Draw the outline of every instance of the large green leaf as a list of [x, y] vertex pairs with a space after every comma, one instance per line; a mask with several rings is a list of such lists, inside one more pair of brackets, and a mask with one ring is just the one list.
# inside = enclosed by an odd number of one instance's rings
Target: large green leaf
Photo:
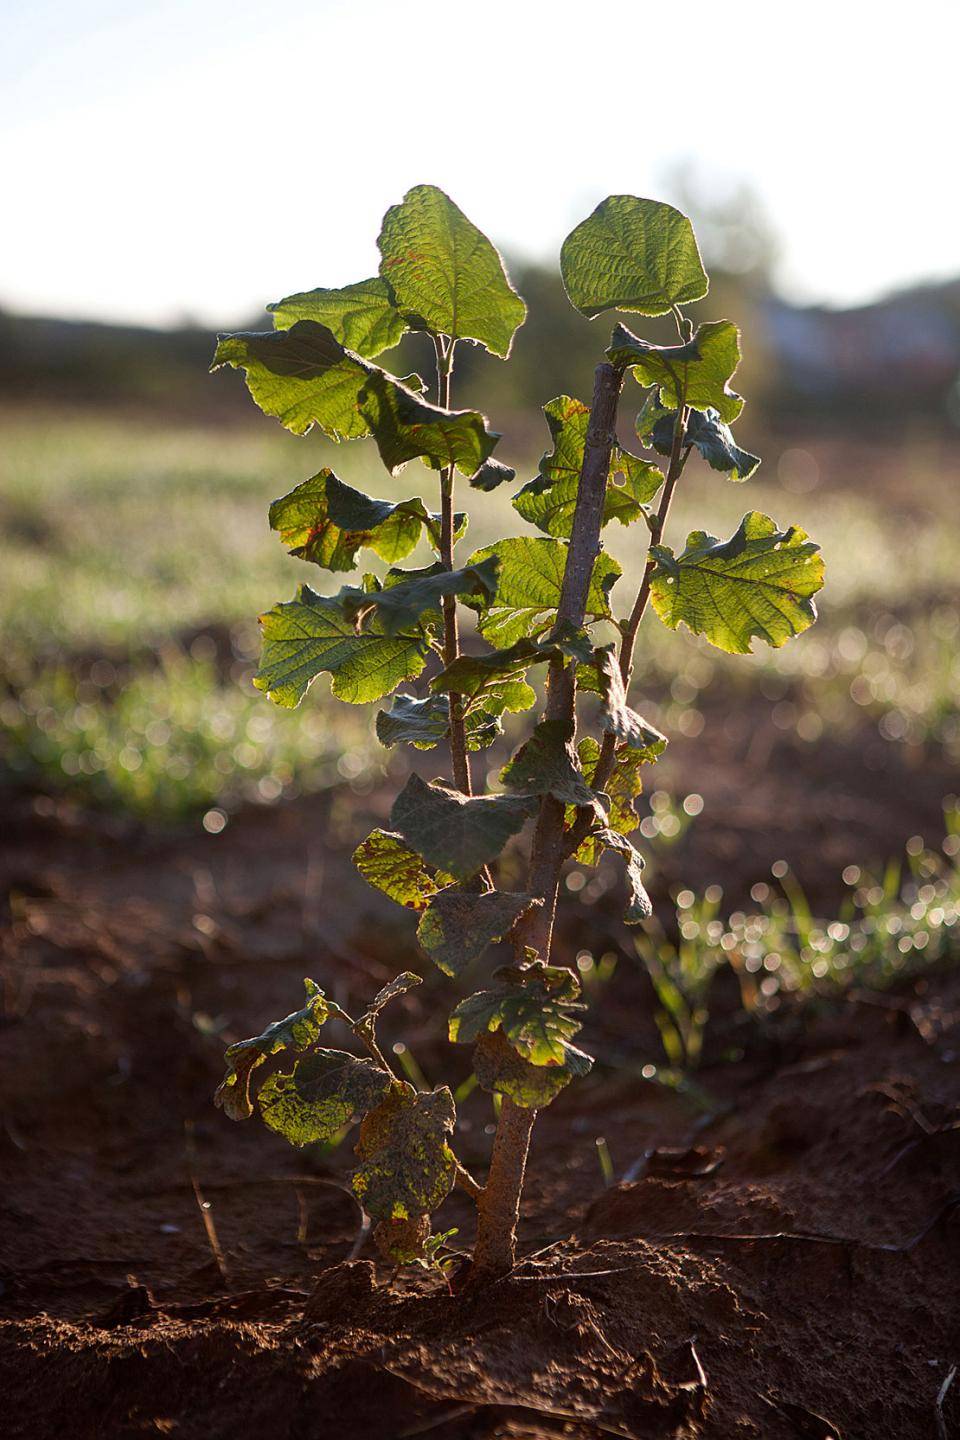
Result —
[[402, 383], [371, 366], [371, 372], [359, 396], [360, 412], [373, 434], [383, 463], [394, 474], [412, 459], [420, 458], [431, 468], [438, 470], [453, 465], [470, 477], [487, 461], [500, 438], [499, 433], [488, 430], [485, 416], [472, 410], [446, 410], [429, 403]]
[[[376, 721], [376, 736], [385, 747], [407, 742], [422, 750], [432, 749], [449, 735], [449, 703], [442, 695], [432, 695], [423, 699], [400, 693], [394, 696], [390, 711], [379, 711]], [[468, 751], [474, 751], [488, 747], [503, 733], [498, 713], [478, 707], [469, 711], [464, 718]]]
[[291, 1073], [274, 1073], [259, 1090], [258, 1104], [265, 1123], [296, 1147], [331, 1139], [356, 1116], [363, 1115], [380, 1103], [394, 1083], [393, 1077], [373, 1061], [332, 1049], [321, 1049], [299, 1059]]
[[603, 727], [630, 748], [639, 751], [643, 762], [652, 763], [663, 753], [668, 742], [665, 736], [640, 716], [628, 705], [626, 691], [614, 649], [610, 646], [599, 649], [595, 652], [597, 671], [603, 704], [602, 715]]
[[413, 773], [394, 802], [390, 823], [406, 842], [428, 862], [462, 879], [468, 879], [500, 854], [509, 838], [518, 832], [536, 809], [536, 799], [501, 795], [468, 797], [439, 783], [428, 784]]
[[330, 469], [324, 469], [272, 504], [269, 511], [269, 523], [293, 555], [332, 571], [349, 571], [355, 568], [357, 554], [361, 548], [369, 548], [391, 564], [406, 557], [415, 548], [425, 525], [435, 539], [439, 532], [439, 516], [429, 513], [419, 496], [396, 503], [370, 498], [340, 481]]
[[439, 608], [444, 596], [457, 595], [470, 598], [482, 606], [490, 603], [496, 591], [498, 561], [495, 556], [454, 571], [447, 570], [439, 562], [423, 569], [407, 571], [390, 570], [383, 588], [343, 587], [336, 598], [345, 616], [365, 632], [374, 616], [381, 633], [391, 637], [413, 630], [424, 616], [439, 617]]
[[740, 361], [739, 334], [737, 327], [728, 321], [715, 321], [699, 326], [692, 339], [683, 344], [660, 346], [642, 340], [622, 325], [616, 325], [607, 355], [614, 365], [631, 368], [639, 384], [646, 386], [657, 386], [660, 403], [666, 408], [675, 410], [684, 404], [703, 409], [713, 408], [725, 423], [735, 421], [743, 409], [743, 399], [728, 388], [728, 383]]
[[[735, 481], [744, 481], [753, 474], [761, 463], [758, 457], [738, 447], [729, 426], [724, 423], [716, 410], [711, 408], [704, 411], [694, 409], [690, 411], [684, 439], [686, 444], [693, 444], [713, 469], [726, 473]], [[672, 450], [676, 411], [666, 411], [651, 417], [645, 431], [640, 431], [641, 419], [638, 415], [638, 432], [643, 440], [648, 438], [654, 449], [667, 456]]]
[[354, 705], [378, 699], [393, 690], [401, 682], [415, 677], [424, 669], [427, 646], [423, 636], [387, 635], [377, 615], [359, 634], [338, 597], [322, 597], [303, 585], [294, 601], [279, 603], [261, 617], [262, 637], [261, 664], [253, 683], [279, 705], [289, 708], [297, 706], [316, 675], [326, 671], [331, 674], [333, 695]]
[[538, 964], [525, 971], [506, 967], [499, 973], [503, 978], [495, 987], [470, 996], [458, 1004], [450, 1016], [449, 1037], [452, 1042], [471, 1043], [485, 1033], [500, 1030], [519, 1055], [534, 1065], [563, 1066], [567, 1062], [570, 1038], [580, 1030], [581, 1023], [574, 1013], [585, 1009], [578, 1001], [580, 985], [570, 971]]
[[437, 1209], [452, 1189], [456, 1176], [456, 1160], [447, 1142], [455, 1122], [455, 1102], [447, 1086], [419, 1095], [410, 1086], [395, 1084], [384, 1100], [363, 1121], [356, 1150], [359, 1164], [352, 1178], [352, 1189], [360, 1205], [375, 1220], [414, 1218]]
[[597, 846], [618, 853], [625, 863], [628, 886], [628, 904], [624, 916], [625, 924], [638, 924], [652, 915], [652, 905], [644, 885], [642, 877], [645, 862], [628, 838], [609, 828], [593, 832], [592, 838]]
[[385, 216], [378, 242], [382, 257], [380, 272], [388, 284], [398, 308], [410, 325], [437, 335], [475, 340], [504, 359], [508, 356], [516, 329], [525, 321], [526, 305], [511, 287], [498, 251], [443, 191], [432, 185], [419, 185], [408, 191], [401, 204], [391, 207]]
[[436, 470], [453, 464], [470, 476], [488, 459], [500, 436], [488, 430], [483, 416], [473, 411], [449, 411], [431, 404], [414, 391], [421, 383], [415, 375], [401, 381], [344, 347], [328, 327], [311, 320], [299, 320], [288, 330], [260, 333], [243, 333], [220, 337], [212, 368], [228, 365], [245, 370], [248, 390], [260, 408], [300, 436], [316, 424], [333, 440], [355, 439], [373, 433], [384, 465], [392, 474], [417, 457]]
[[708, 283], [690, 221], [671, 205], [627, 195], [608, 196], [565, 240], [560, 254], [563, 283], [572, 304], [590, 319], [610, 307], [655, 316], [668, 312], [673, 305], [695, 301], [707, 294]]
[[727, 653], [749, 654], [754, 635], [776, 648], [809, 627], [818, 614], [811, 598], [823, 585], [823, 561], [818, 548], [797, 526], [781, 532], [771, 518], [755, 510], [746, 514], [734, 536], [724, 543], [700, 530], [689, 533], [684, 551], [676, 557], [668, 547], [653, 547], [651, 553], [657, 561], [651, 584], [651, 598], [659, 617], [674, 630], [681, 622]]
[[326, 326], [311, 320], [299, 320], [288, 330], [260, 333], [251, 332], [220, 336], [211, 369], [227, 365], [245, 370], [248, 391], [259, 407], [297, 435], [304, 435], [315, 423], [334, 441], [358, 438], [370, 434], [370, 425], [360, 411], [360, 395], [375, 368], [343, 346]]
[[354, 864], [367, 882], [381, 891], [398, 904], [418, 912], [425, 910], [430, 900], [442, 888], [453, 884], [454, 878], [451, 874], [427, 867], [419, 854], [408, 846], [400, 835], [377, 828], [359, 845], [353, 855]]
[[291, 295], [266, 307], [273, 316], [275, 329], [288, 329], [301, 320], [310, 320], [326, 326], [342, 344], [365, 358], [372, 358], [397, 344], [408, 327], [393, 304], [385, 281], [379, 276], [337, 289], [320, 288]]
[[518, 919], [539, 902], [528, 895], [493, 890], [485, 893], [478, 893], [452, 888], [440, 892], [431, 900], [418, 925], [417, 936], [420, 945], [441, 970], [452, 976], [458, 976], [492, 944], [506, 936]]
[[232, 1120], [248, 1119], [252, 1114], [249, 1088], [252, 1072], [270, 1056], [288, 1049], [302, 1050], [315, 1041], [329, 1014], [329, 1008], [323, 992], [310, 978], [304, 980], [307, 1000], [302, 1008], [269, 1025], [260, 1035], [234, 1043], [225, 1052], [227, 1071], [214, 1097], [216, 1105], [220, 1106]]
[[[500, 561], [496, 593], [490, 605], [480, 613], [479, 630], [489, 644], [499, 647], [510, 647], [522, 638], [543, 634], [552, 625], [561, 594], [568, 547], [564, 541], [539, 537], [514, 537], [501, 540], [474, 553], [468, 563], [474, 565], [493, 555]], [[610, 616], [609, 592], [622, 572], [617, 562], [602, 551], [595, 564], [586, 603], [586, 614], [594, 620]]]
[[499, 1031], [479, 1035], [473, 1054], [474, 1069], [481, 1088], [491, 1093], [507, 1096], [520, 1108], [539, 1109], [549, 1104], [572, 1079], [589, 1073], [593, 1063], [592, 1058], [573, 1045], [566, 1044], [564, 1064], [535, 1065], [522, 1057]]
[[[604, 787], [604, 795], [608, 804], [608, 828], [625, 836], [635, 830], [641, 822], [633, 804], [642, 792], [643, 787], [641, 769], [648, 759], [643, 752], [621, 745], [615, 752], [614, 768]], [[600, 755], [600, 744], [591, 736], [585, 736], [577, 746], [578, 758], [587, 784], [592, 786]], [[604, 848], [590, 833], [573, 856], [578, 863], [595, 866], [600, 860]], [[576, 810], [571, 806], [566, 813], [566, 823], [571, 824], [576, 820]]]
[[[522, 517], [549, 535], [569, 539], [571, 535], [590, 414], [589, 408], [580, 401], [564, 395], [549, 402], [543, 409], [555, 444], [541, 459], [538, 476], [523, 486], [513, 499], [514, 507]], [[663, 475], [658, 467], [629, 454], [614, 444], [602, 518], [603, 526], [614, 518], [626, 525], [638, 518], [663, 483]]]
[[501, 773], [501, 782], [514, 792], [538, 795], [551, 795], [562, 804], [592, 808], [600, 819], [606, 820], [606, 810], [599, 796], [591, 790], [581, 771], [573, 742], [574, 726], [572, 722], [546, 719], [536, 726], [530, 739], [523, 744]]
[[548, 658], [534, 641], [523, 640], [508, 649], [481, 656], [462, 655], [431, 680], [431, 688], [436, 691], [461, 694], [466, 715], [477, 709], [499, 715], [504, 711], [519, 712], [533, 707], [537, 694], [523, 678], [529, 665]]

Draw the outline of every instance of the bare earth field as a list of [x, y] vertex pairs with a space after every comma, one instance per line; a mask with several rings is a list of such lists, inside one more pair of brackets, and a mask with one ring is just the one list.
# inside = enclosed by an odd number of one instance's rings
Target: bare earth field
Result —
[[[445, 1043], [445, 1017], [461, 993], [418, 955], [412, 918], [367, 887], [349, 862], [352, 848], [387, 812], [397, 781], [362, 720], [318, 697], [278, 732], [268, 702], [249, 693], [249, 618], [305, 576], [248, 525], [270, 495], [309, 472], [240, 435], [191, 438], [126, 428], [119, 458], [87, 421], [53, 441], [8, 418], [7, 470], [0, 478], [6, 564], [20, 597], [5, 596], [3, 843], [0, 852], [0, 1413], [10, 1440], [270, 1437], [632, 1437], [636, 1440], [941, 1440], [960, 1431], [960, 1325], [960, 982], [956, 946], [884, 983], [784, 994], [768, 1011], [746, 1011], [731, 968], [715, 978], [703, 1062], [693, 1077], [665, 1067], [651, 983], [619, 918], [616, 872], [569, 888], [557, 958], [614, 957], [594, 991], [583, 1043], [599, 1063], [537, 1119], [515, 1272], [481, 1293], [377, 1265], [346, 1180], [353, 1144], [296, 1152], [254, 1122], [235, 1126], [211, 1106], [225, 1045], [295, 1007], [308, 974], [348, 1009], [406, 967], [425, 975], [384, 1024], [386, 1044], [402, 1039], [430, 1084], [468, 1080], [470, 1053]], [[848, 866], [886, 865], [914, 837], [941, 844], [944, 798], [958, 791], [956, 513], [941, 465], [913, 478], [881, 452], [803, 439], [820, 475], [814, 491], [748, 498], [821, 536], [837, 582], [825, 592], [822, 622], [790, 657], [747, 662], [744, 679], [696, 645], [651, 633], [642, 684], [672, 744], [650, 779], [640, 813], [696, 816], [674, 836], [649, 827], [651, 890], [664, 933], [671, 933], [679, 889], [721, 886], [726, 918], [785, 860], [814, 916], [838, 915]], [[458, 1107], [457, 1151], [481, 1177], [490, 1152], [491, 1099], [476, 1089]], [[435, 1222], [469, 1248], [472, 1213], [455, 1191]], [[135, 523], [167, 504], [179, 537], [172, 555]], [[166, 664], [181, 678], [175, 706], [155, 683]], [[30, 492], [42, 460], [52, 480], [44, 498]], [[613, 1159], [613, 1184], [597, 1162], [599, 1136]], [[879, 513], [899, 505], [896, 544]], [[424, 774], [440, 773], [443, 756], [418, 759]], [[84, 497], [69, 524], [64, 497]]]

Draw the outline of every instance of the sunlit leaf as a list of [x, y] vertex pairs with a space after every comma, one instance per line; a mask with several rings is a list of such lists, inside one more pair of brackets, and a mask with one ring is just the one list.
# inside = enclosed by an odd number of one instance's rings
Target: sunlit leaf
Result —
[[496, 592], [498, 562], [495, 556], [482, 561], [451, 572], [438, 563], [422, 569], [409, 571], [391, 570], [382, 588], [343, 587], [336, 598], [348, 620], [365, 631], [374, 616], [380, 632], [390, 637], [411, 632], [423, 617], [433, 614], [438, 617], [443, 596], [452, 595], [470, 598], [480, 605], [489, 604]]
[[740, 361], [739, 334], [737, 327], [728, 321], [715, 321], [699, 326], [692, 339], [683, 344], [660, 346], [642, 340], [620, 324], [616, 327], [607, 354], [613, 365], [631, 368], [639, 384], [658, 387], [659, 402], [666, 408], [675, 410], [684, 403], [705, 410], [713, 407], [724, 422], [735, 421], [743, 408], [743, 399], [729, 388], [728, 383]]
[[305, 435], [315, 423], [333, 440], [356, 439], [371, 433], [369, 423], [360, 412], [360, 395], [375, 368], [343, 346], [325, 325], [302, 319], [287, 330], [260, 333], [250, 332], [220, 336], [211, 369], [227, 365], [245, 370], [248, 391], [261, 410], [274, 417], [295, 434]]
[[379, 276], [337, 289], [320, 288], [291, 295], [266, 307], [273, 316], [275, 329], [288, 329], [299, 320], [310, 320], [326, 326], [344, 346], [369, 359], [396, 345], [408, 327], [393, 304], [386, 283]]
[[[522, 487], [513, 498], [514, 507], [522, 517], [551, 536], [570, 539], [590, 414], [589, 407], [565, 394], [549, 402], [543, 409], [555, 444], [541, 459], [538, 476]], [[603, 525], [616, 518], [625, 526], [640, 516], [663, 482], [663, 475], [658, 467], [629, 454], [614, 444], [602, 520]]]
[[355, 705], [379, 699], [405, 680], [412, 679], [424, 669], [427, 648], [424, 636], [386, 635], [377, 615], [359, 634], [338, 597], [323, 597], [302, 585], [295, 600], [278, 604], [261, 617], [262, 637], [261, 663], [253, 683], [276, 703], [289, 709], [298, 705], [311, 682], [323, 671], [331, 674], [333, 695]]
[[[648, 762], [643, 752], [621, 745], [616, 751], [613, 771], [605, 783], [603, 792], [609, 807], [607, 828], [626, 836], [636, 829], [641, 821], [633, 804], [642, 792], [642, 765]], [[586, 783], [592, 787], [600, 755], [600, 744], [591, 736], [586, 736], [578, 743], [577, 752]], [[588, 835], [573, 857], [578, 863], [593, 866], [599, 862], [604, 847], [595, 841], [593, 835]], [[566, 824], [573, 824], [576, 818], [576, 810], [572, 807], [566, 812]]]
[[406, 994], [423, 983], [422, 977], [411, 971], [404, 971], [386, 984], [377, 993], [366, 1009], [363, 1017], [364, 1021], [375, 1019], [380, 1012], [384, 1008], [394, 1000]]
[[396, 1083], [383, 1101], [363, 1121], [356, 1150], [359, 1164], [352, 1178], [352, 1189], [361, 1206], [374, 1220], [405, 1219], [427, 1214], [438, 1208], [452, 1189], [456, 1174], [456, 1162], [447, 1142], [455, 1122], [455, 1105], [449, 1088], [442, 1087], [426, 1093], [416, 1093], [412, 1087]]
[[296, 1147], [331, 1139], [356, 1116], [363, 1115], [379, 1104], [394, 1083], [393, 1077], [370, 1059], [362, 1059], [342, 1051], [322, 1048], [299, 1059], [291, 1073], [274, 1073], [261, 1087], [257, 1098], [262, 1117], [267, 1125]]
[[504, 977], [495, 987], [470, 996], [458, 1004], [450, 1016], [449, 1037], [452, 1042], [471, 1043], [485, 1033], [500, 1030], [519, 1055], [534, 1065], [564, 1066], [567, 1062], [570, 1038], [580, 1030], [582, 1024], [575, 1013], [585, 1008], [577, 1002], [581, 989], [571, 971], [539, 964], [526, 971], [506, 967], [498, 973]]
[[453, 888], [442, 891], [431, 900], [418, 925], [417, 936], [419, 943], [438, 967], [448, 975], [458, 976], [492, 944], [506, 936], [518, 919], [538, 902], [528, 895], [497, 891], [478, 893]]
[[495, 796], [467, 797], [438, 783], [428, 784], [413, 773], [394, 802], [390, 823], [409, 845], [428, 862], [462, 879], [468, 879], [500, 854], [507, 842], [536, 810], [536, 800], [529, 797]]
[[474, 1069], [480, 1086], [488, 1092], [507, 1096], [520, 1108], [539, 1109], [549, 1104], [572, 1079], [589, 1073], [593, 1063], [592, 1058], [573, 1045], [565, 1045], [563, 1064], [535, 1065], [523, 1058], [499, 1031], [480, 1035], [473, 1053]]
[[707, 293], [708, 283], [690, 220], [670, 205], [629, 195], [613, 195], [604, 200], [565, 240], [561, 251], [561, 274], [570, 302], [590, 319], [610, 307], [654, 316], [666, 313], [674, 305], [695, 301]]
[[562, 804], [592, 808], [601, 820], [606, 820], [606, 811], [601, 799], [588, 785], [581, 771], [573, 741], [574, 726], [572, 722], [547, 719], [536, 726], [530, 739], [523, 744], [501, 773], [501, 782], [515, 792], [538, 795], [551, 795]]
[[420, 458], [430, 467], [437, 470], [453, 465], [470, 477], [487, 461], [500, 438], [499, 433], [489, 430], [484, 415], [472, 410], [446, 410], [432, 404], [395, 379], [373, 367], [358, 397], [359, 409], [375, 438], [382, 462], [394, 474], [412, 459]]
[[[726, 473], [735, 481], [743, 481], [751, 477], [761, 463], [758, 457], [738, 447], [729, 426], [722, 421], [717, 411], [710, 409], [703, 411], [691, 409], [685, 434], [685, 444], [693, 444], [713, 469]], [[669, 455], [672, 449], [676, 411], [665, 411], [654, 417], [644, 436], [660, 454]], [[638, 434], [640, 421], [638, 416]]]
[[358, 847], [353, 856], [354, 863], [366, 881], [398, 904], [418, 912], [426, 908], [430, 900], [440, 889], [453, 883], [455, 877], [443, 871], [434, 871], [426, 866], [421, 856], [408, 846], [399, 835], [377, 828]]
[[440, 188], [421, 184], [408, 191], [401, 204], [391, 207], [385, 216], [378, 242], [382, 257], [380, 272], [387, 282], [397, 306], [411, 326], [439, 335], [476, 340], [502, 359], [508, 356], [516, 329], [523, 323], [527, 307], [510, 285], [499, 252]]
[[[516, 537], [501, 540], [474, 553], [468, 562], [473, 565], [495, 555], [500, 563], [496, 592], [492, 602], [479, 616], [479, 630], [487, 641], [498, 648], [509, 647], [522, 638], [541, 635], [552, 626], [560, 599], [568, 548], [564, 541], [540, 537]], [[610, 616], [609, 592], [622, 572], [618, 563], [602, 551], [596, 560], [586, 603], [586, 613], [592, 620]]]
[[361, 548], [369, 548], [391, 564], [406, 557], [416, 547], [424, 526], [432, 527], [433, 536], [439, 535], [439, 515], [430, 515], [419, 496], [396, 503], [371, 498], [343, 483], [328, 469], [324, 469], [272, 504], [269, 511], [269, 522], [293, 555], [332, 571], [349, 571], [355, 568], [357, 555]]
[[746, 514], [734, 536], [725, 543], [702, 531], [691, 532], [680, 556], [660, 545], [652, 550], [656, 563], [651, 586], [651, 599], [659, 617], [673, 630], [682, 622], [727, 653], [749, 653], [753, 636], [777, 648], [806, 629], [815, 621], [817, 612], [811, 597], [823, 586], [823, 561], [818, 548], [797, 526], [781, 532], [771, 518], [756, 511]]
[[302, 1008], [269, 1025], [260, 1035], [234, 1043], [225, 1052], [227, 1071], [215, 1095], [215, 1102], [232, 1120], [248, 1119], [252, 1113], [249, 1088], [252, 1071], [273, 1054], [289, 1049], [302, 1050], [315, 1041], [330, 1011], [323, 991], [308, 977], [304, 982], [307, 1000]]

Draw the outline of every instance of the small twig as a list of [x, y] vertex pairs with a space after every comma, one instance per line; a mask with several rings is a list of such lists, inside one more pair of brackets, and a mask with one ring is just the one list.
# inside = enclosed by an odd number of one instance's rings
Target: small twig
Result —
[[946, 1376], [939, 1390], [935, 1404], [935, 1412], [938, 1440], [950, 1440], [943, 1412], [944, 1403], [957, 1373], [958, 1365], [953, 1365]]
[[184, 1123], [185, 1146], [189, 1179], [203, 1224], [209, 1246], [218, 1272], [225, 1287], [230, 1289], [230, 1280], [225, 1256], [219, 1240], [210, 1204], [204, 1197], [196, 1171], [196, 1152], [194, 1122], [187, 1119]]

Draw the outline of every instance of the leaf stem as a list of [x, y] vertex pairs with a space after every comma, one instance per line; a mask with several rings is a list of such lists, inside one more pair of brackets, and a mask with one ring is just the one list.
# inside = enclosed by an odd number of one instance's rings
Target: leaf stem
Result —
[[[462, 702], [458, 693], [450, 692], [448, 697], [449, 717], [449, 739], [454, 782], [465, 795], [472, 795], [472, 786]], [[450, 572], [454, 567], [454, 467], [452, 463], [441, 471], [441, 516], [440, 563]], [[451, 337], [445, 346], [441, 337], [434, 337], [437, 364], [438, 404], [443, 409], [450, 409], [451, 386], [456, 340]], [[443, 657], [445, 667], [451, 665], [460, 654], [456, 596], [444, 596], [442, 607], [444, 624]]]

